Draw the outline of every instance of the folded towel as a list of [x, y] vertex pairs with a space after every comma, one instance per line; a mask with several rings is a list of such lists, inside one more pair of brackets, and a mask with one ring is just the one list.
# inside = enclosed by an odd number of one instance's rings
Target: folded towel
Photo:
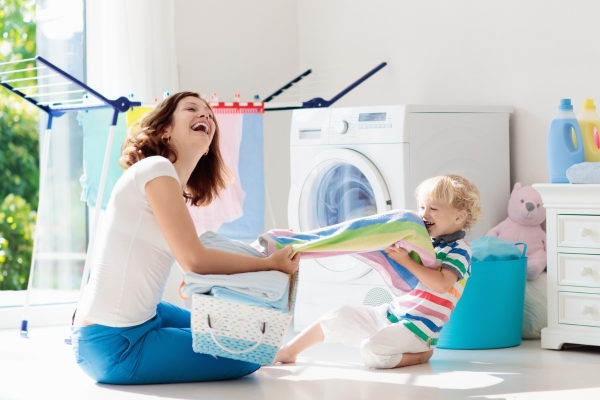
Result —
[[215, 298], [226, 301], [240, 303], [249, 305], [282, 310], [288, 310], [289, 294], [289, 285], [288, 285], [284, 294], [279, 300], [271, 301], [261, 300], [257, 297], [235, 291], [228, 288], [220, 287], [214, 287], [209, 294]]
[[585, 162], [572, 165], [567, 169], [566, 174], [567, 178], [571, 184], [596, 184], [600, 183], [600, 162]]
[[[288, 289], [290, 280], [289, 275], [279, 271], [260, 271], [226, 275], [202, 275], [191, 272], [187, 272], [184, 277], [184, 281], [180, 289], [180, 295], [184, 298], [188, 298], [193, 293], [208, 293], [215, 287], [225, 287], [233, 291], [254, 297], [261, 301], [271, 302], [281, 300]], [[267, 256], [247, 243], [229, 239], [212, 232], [206, 232], [200, 236], [201, 243], [207, 247], [231, 253], [257, 257], [265, 257]]]
[[415, 288], [419, 281], [408, 270], [388, 257], [384, 250], [392, 245], [406, 249], [414, 260], [431, 269], [436, 269], [436, 261], [434, 249], [427, 231], [420, 217], [412, 211], [396, 210], [388, 212], [356, 219], [308, 232], [297, 233], [289, 230], [272, 230], [260, 236], [258, 242], [265, 250], [266, 254], [271, 254], [276, 250], [288, 245], [293, 246], [293, 254], [300, 252], [303, 258], [315, 258], [342, 255], [351, 255], [366, 263], [380, 273], [386, 283], [395, 294], [399, 295]]

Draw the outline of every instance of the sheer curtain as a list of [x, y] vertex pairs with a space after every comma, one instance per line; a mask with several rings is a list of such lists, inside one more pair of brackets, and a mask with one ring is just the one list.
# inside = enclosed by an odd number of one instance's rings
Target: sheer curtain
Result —
[[133, 94], [136, 101], [149, 102], [156, 98], [161, 100], [164, 92], [174, 92], [178, 90], [178, 79], [175, 43], [174, 10], [174, 0], [113, 0], [93, 1], [87, 0], [86, 5], [86, 42], [87, 64], [87, 82], [91, 87], [112, 98]]
[[[149, 103], [162, 100], [165, 92], [175, 93], [179, 90], [176, 52], [175, 43], [174, 0], [86, 0], [86, 28], [87, 84], [109, 98], [133, 95], [134, 100]], [[173, 268], [163, 296], [164, 300], [182, 306], [183, 303], [176, 292], [183, 277], [177, 266]], [[94, 210], [90, 208], [89, 215], [93, 215]], [[126, 118], [122, 113], [119, 118]]]

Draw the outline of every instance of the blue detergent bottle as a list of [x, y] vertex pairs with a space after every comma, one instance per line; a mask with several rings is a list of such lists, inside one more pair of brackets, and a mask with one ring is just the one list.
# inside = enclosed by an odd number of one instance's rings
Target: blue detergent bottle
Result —
[[[570, 99], [560, 99], [559, 112], [551, 122], [548, 134], [547, 143], [547, 156], [548, 170], [551, 183], [569, 183], [566, 174], [566, 170], [573, 165], [584, 162], [584, 148], [580, 128]], [[575, 134], [576, 143], [573, 141], [572, 130]]]

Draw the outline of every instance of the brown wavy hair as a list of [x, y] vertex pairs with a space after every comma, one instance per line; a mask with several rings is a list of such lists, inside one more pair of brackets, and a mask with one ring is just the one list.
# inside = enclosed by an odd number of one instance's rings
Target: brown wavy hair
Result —
[[[147, 157], [154, 156], [162, 156], [175, 163], [178, 157], [177, 151], [173, 145], [163, 140], [163, 135], [165, 128], [170, 126], [174, 122], [172, 116], [181, 100], [186, 97], [195, 97], [201, 100], [212, 110], [209, 104], [196, 92], [183, 91], [169, 96], [157, 105], [154, 109], [143, 116], [140, 121], [131, 126], [122, 147], [121, 157], [119, 163], [122, 168], [127, 169], [137, 162]], [[204, 206], [209, 204], [233, 179], [231, 172], [224, 163], [219, 149], [220, 131], [216, 118], [214, 120], [216, 129], [207, 155], [202, 156], [192, 172], [182, 196], [194, 206]]]

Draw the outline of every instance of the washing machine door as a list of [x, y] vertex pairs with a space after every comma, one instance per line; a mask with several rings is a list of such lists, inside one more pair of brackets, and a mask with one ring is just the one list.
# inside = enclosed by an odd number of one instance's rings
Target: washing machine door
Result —
[[[331, 149], [322, 152], [307, 162], [304, 172], [298, 181], [292, 184], [289, 202], [289, 218], [293, 228], [304, 232], [344, 222], [353, 219], [385, 212], [391, 210], [391, 201], [386, 184], [377, 168], [368, 158], [356, 151], [348, 149]], [[349, 256], [338, 256], [317, 259], [318, 264], [331, 274], [331, 279], [338, 281], [352, 281], [367, 274], [372, 270], [369, 266]]]

